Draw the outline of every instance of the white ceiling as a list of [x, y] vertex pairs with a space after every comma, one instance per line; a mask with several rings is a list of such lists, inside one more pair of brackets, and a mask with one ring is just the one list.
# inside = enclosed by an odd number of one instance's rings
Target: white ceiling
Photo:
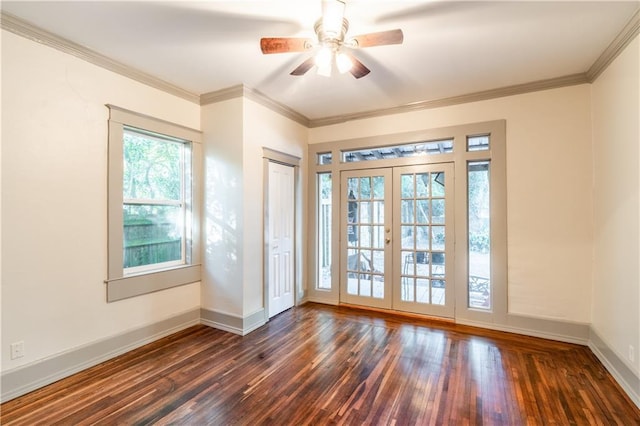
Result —
[[288, 73], [312, 53], [261, 54], [259, 38], [273, 36], [314, 37], [313, 24], [321, 13], [321, 0], [230, 1], [146, 1], [136, 2], [86, 1], [2, 2], [2, 10], [55, 34], [196, 94], [203, 94], [243, 84], [296, 111], [311, 120], [388, 108], [587, 72], [632, 17], [640, 5], [640, 1], [542, 1], [530, 2], [346, 0], [346, 16], [350, 24], [349, 35], [400, 28], [404, 33], [404, 44], [360, 49], [354, 53], [372, 72], [358, 81], [348, 73], [327, 78], [316, 75], [314, 69], [299, 78]]

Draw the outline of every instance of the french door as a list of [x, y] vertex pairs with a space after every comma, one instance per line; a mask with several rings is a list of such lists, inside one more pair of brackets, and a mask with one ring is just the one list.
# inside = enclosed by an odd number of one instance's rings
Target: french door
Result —
[[340, 298], [341, 302], [388, 309], [392, 307], [390, 271], [392, 267], [391, 244], [391, 225], [392, 205], [391, 201], [392, 187], [392, 169], [345, 171], [341, 173], [341, 265]]
[[454, 317], [453, 258], [454, 217], [453, 212], [453, 163], [427, 165], [348, 171], [341, 172], [341, 255], [340, 300], [345, 303], [446, 317]]

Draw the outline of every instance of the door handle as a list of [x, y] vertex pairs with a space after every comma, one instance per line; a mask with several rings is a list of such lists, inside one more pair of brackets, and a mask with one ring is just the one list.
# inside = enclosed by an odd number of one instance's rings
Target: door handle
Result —
[[385, 242], [387, 245], [390, 244], [391, 240], [390, 238], [386, 238], [385, 241]]

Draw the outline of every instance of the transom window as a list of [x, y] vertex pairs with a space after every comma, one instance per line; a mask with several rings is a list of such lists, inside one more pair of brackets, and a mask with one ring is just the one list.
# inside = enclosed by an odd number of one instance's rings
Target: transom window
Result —
[[[453, 152], [453, 139], [403, 144], [378, 148], [349, 150], [342, 152], [343, 162], [353, 162], [412, 157], [423, 155], [435, 155]], [[318, 163], [322, 165], [327, 163]]]

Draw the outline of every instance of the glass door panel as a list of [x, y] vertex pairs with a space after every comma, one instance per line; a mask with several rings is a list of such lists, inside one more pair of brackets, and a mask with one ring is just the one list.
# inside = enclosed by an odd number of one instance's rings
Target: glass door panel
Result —
[[340, 302], [384, 308], [391, 308], [391, 203], [392, 197], [391, 180], [392, 174], [391, 169], [375, 169], [371, 170], [345, 171], [341, 173], [341, 255]]
[[446, 317], [453, 317], [454, 298], [453, 289], [453, 209], [453, 165], [449, 163], [394, 168], [394, 199], [394, 214], [393, 234], [400, 237], [394, 242], [393, 267], [394, 283], [399, 283], [393, 287], [393, 309]]

